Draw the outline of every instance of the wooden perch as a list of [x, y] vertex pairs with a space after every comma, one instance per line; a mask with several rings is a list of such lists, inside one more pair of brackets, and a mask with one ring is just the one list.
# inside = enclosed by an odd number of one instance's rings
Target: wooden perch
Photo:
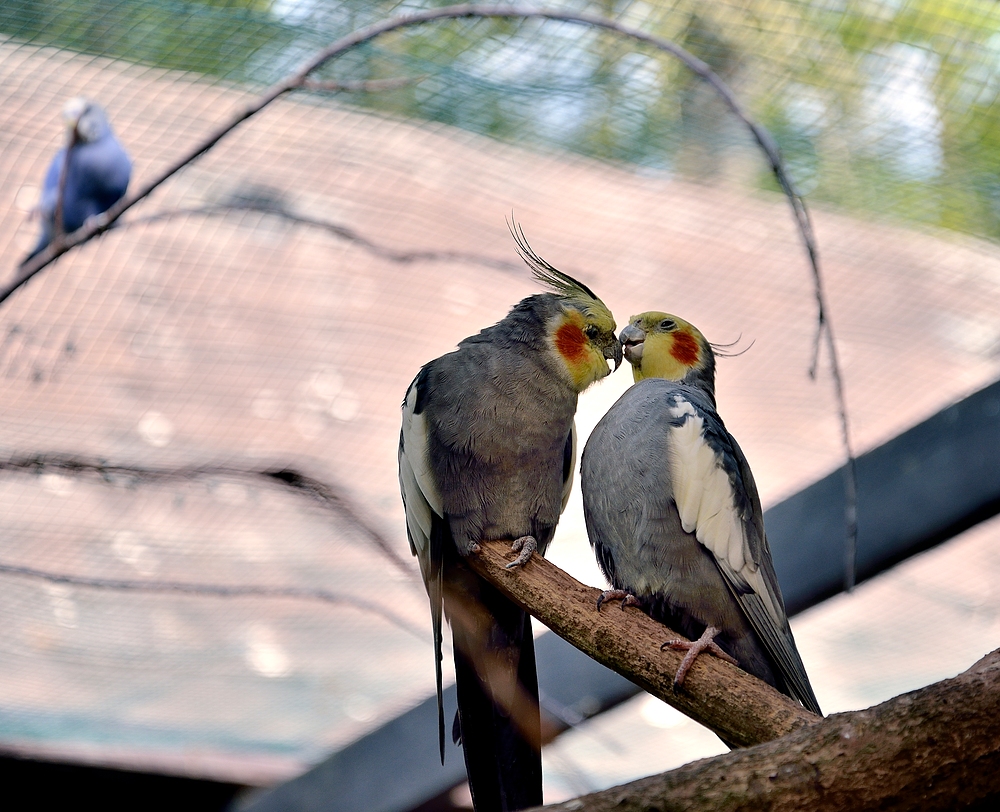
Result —
[[467, 562], [505, 594], [575, 646], [734, 743], [753, 746], [544, 809], [580, 812], [614, 812], [767, 810], [779, 812], [804, 809], [835, 812], [853, 810], [959, 810], [986, 798], [1000, 798], [1000, 652], [993, 652], [959, 676], [895, 698], [873, 708], [821, 719], [755, 678], [715, 658], [700, 656], [688, 676], [682, 693], [673, 693], [672, 680], [682, 654], [658, 651], [661, 642], [677, 635], [633, 607], [622, 611], [616, 602], [595, 610], [599, 589], [585, 586], [537, 555], [519, 570], [504, 568], [513, 557], [508, 542], [487, 542]]
[[635, 608], [621, 609], [619, 602], [606, 603], [598, 613], [596, 603], [601, 590], [584, 585], [536, 554], [524, 566], [510, 571], [504, 567], [513, 558], [509, 542], [482, 542], [481, 552], [466, 559], [469, 565], [527, 611], [580, 650], [707, 727], [734, 745], [747, 746], [766, 742], [820, 721], [819, 717], [756, 678], [710, 655], [699, 657], [687, 677], [682, 690], [675, 693], [672, 682], [683, 655], [674, 651], [659, 651], [665, 640], [682, 637]]
[[958, 676], [897, 697], [867, 710], [836, 714], [777, 740], [686, 765], [676, 770], [545, 808], [578, 812], [734, 812], [738, 810], [853, 812], [860, 810], [944, 810], [1000, 808], [1000, 653], [998, 649]]

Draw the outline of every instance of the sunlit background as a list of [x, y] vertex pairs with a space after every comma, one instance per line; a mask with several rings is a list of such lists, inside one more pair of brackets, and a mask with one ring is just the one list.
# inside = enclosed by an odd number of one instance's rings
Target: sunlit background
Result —
[[[811, 274], [786, 202], [744, 125], [677, 60], [606, 32], [558, 22], [463, 20], [399, 31], [336, 59], [316, 78], [354, 88], [344, 92], [303, 91], [280, 99], [127, 213], [121, 226], [65, 256], [0, 306], [0, 374], [4, 383], [0, 455], [0, 751], [14, 757], [198, 779], [244, 788], [270, 787], [300, 774], [432, 694], [433, 664], [426, 598], [407, 546], [395, 470], [401, 397], [419, 366], [495, 320], [536, 287], [518, 262], [504, 220], [513, 213], [539, 254], [593, 286], [622, 323], [642, 309], [670, 310], [747, 353], [719, 362], [719, 409], [749, 458], [766, 508], [801, 490], [845, 461], [827, 353], [810, 379], [817, 314]], [[553, 2], [551, 6], [598, 13], [679, 43], [709, 64], [775, 138], [813, 213], [856, 451], [868, 451], [1000, 377], [1000, 9], [986, 0]], [[11, 282], [40, 225], [31, 216], [47, 164], [62, 142], [60, 107], [75, 94], [99, 101], [134, 162], [133, 189], [181, 156], [263, 90], [337, 37], [398, 12], [443, 4], [310, 0], [4, 0], [0, 15], [0, 283]], [[855, 710], [959, 672], [1000, 643], [1000, 529], [994, 519], [795, 617], [792, 626], [823, 711]], [[718, 738], [644, 694], [569, 731], [544, 750], [546, 801], [560, 800], [725, 751]], [[600, 586], [575, 493], [548, 556], [582, 581]], [[624, 370], [582, 396], [578, 420], [582, 438], [631, 381]], [[81, 584], [80, 579], [199, 584], [217, 591], [188, 594]], [[290, 468], [330, 489], [298, 490], [262, 473]], [[109, 470], [68, 470], [24, 461], [56, 454]]]

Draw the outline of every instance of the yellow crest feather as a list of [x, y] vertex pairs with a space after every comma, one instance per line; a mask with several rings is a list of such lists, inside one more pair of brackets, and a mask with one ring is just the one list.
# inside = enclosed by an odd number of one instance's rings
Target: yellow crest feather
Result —
[[527, 241], [522, 228], [516, 221], [508, 221], [508, 228], [515, 241], [518, 254], [531, 270], [534, 277], [549, 288], [553, 293], [575, 305], [585, 313], [594, 317], [610, 319], [613, 326], [613, 317], [606, 305], [589, 287], [564, 272], [557, 269], [534, 252]]

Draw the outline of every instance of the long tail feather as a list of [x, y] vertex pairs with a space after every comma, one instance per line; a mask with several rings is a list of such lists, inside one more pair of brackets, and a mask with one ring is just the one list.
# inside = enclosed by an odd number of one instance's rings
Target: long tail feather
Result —
[[510, 812], [542, 804], [542, 785], [537, 677], [530, 621], [527, 614], [480, 580], [477, 605], [484, 607], [472, 624], [455, 621], [453, 603], [449, 608], [455, 640], [456, 673], [460, 730], [471, 791], [476, 812]]
[[429, 542], [429, 549], [426, 582], [431, 611], [433, 637], [438, 718], [439, 748], [441, 764], [445, 764], [445, 725], [443, 701], [443, 678], [442, 674], [443, 648], [443, 635], [442, 631], [444, 594], [444, 551], [446, 544], [450, 544], [450, 532], [446, 521], [435, 514], [432, 517], [432, 527]]
[[440, 568], [430, 594], [435, 664], [436, 690], [438, 715], [439, 739], [439, 745], [441, 764], [445, 764], [445, 723], [443, 701], [443, 688], [442, 663], [443, 659], [442, 608], [443, 582], [443, 568]]

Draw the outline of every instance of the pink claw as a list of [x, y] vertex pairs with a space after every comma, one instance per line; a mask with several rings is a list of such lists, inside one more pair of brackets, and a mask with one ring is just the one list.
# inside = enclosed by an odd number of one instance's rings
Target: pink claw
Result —
[[738, 666], [738, 661], [723, 650], [713, 639], [722, 631], [714, 626], [708, 626], [698, 640], [689, 642], [690, 641], [676, 639], [667, 641], [661, 645], [661, 651], [669, 648], [673, 650], [683, 650], [687, 651], [676, 673], [673, 684], [675, 691], [681, 687], [688, 672], [699, 654], [705, 652]]
[[623, 610], [628, 606], [640, 606], [639, 600], [633, 595], [624, 590], [616, 589], [602, 591], [597, 601], [597, 609], [599, 612], [603, 603], [609, 600], [621, 600], [621, 609]]

